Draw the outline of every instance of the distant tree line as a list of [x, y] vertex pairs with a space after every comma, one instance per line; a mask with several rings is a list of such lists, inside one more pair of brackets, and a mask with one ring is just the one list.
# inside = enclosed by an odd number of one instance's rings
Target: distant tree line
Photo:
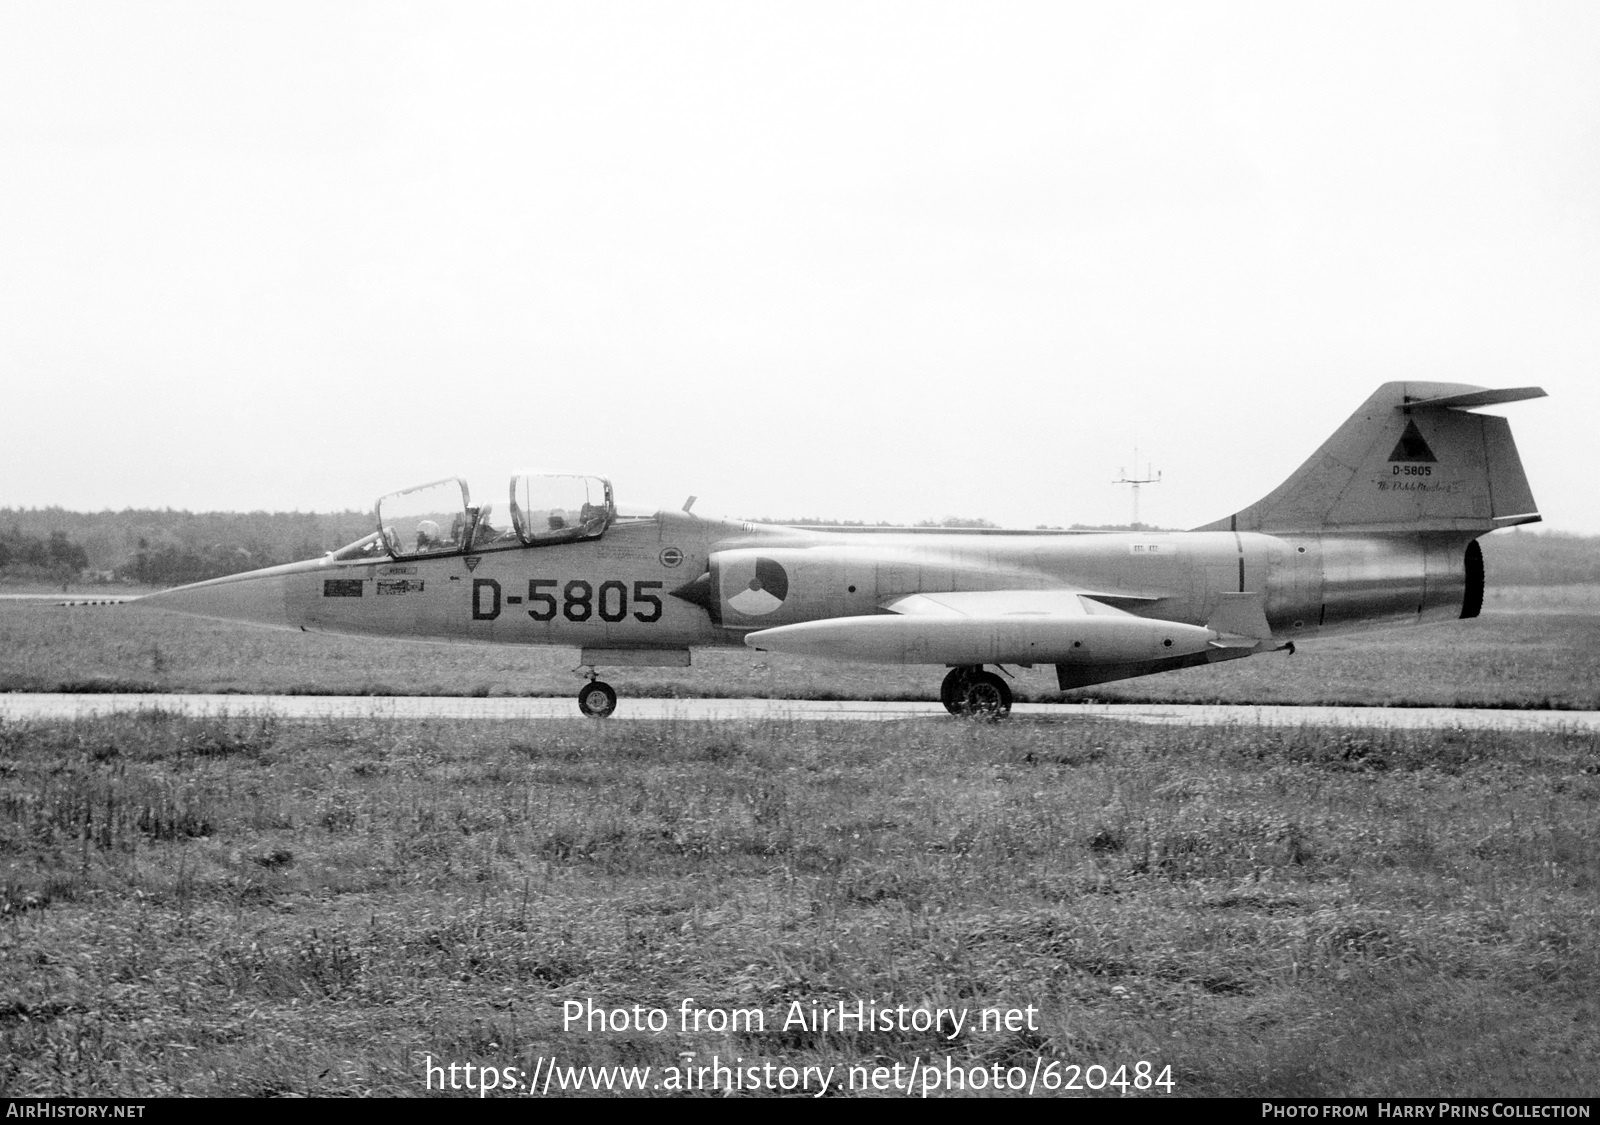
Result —
[[[796, 518], [742, 517], [750, 522], [802, 527], [862, 527], [887, 528], [902, 526], [886, 521], [869, 522], [856, 520], [839, 520], [810, 517]], [[1000, 528], [998, 524], [985, 519], [949, 516], [941, 520], [925, 520], [909, 526], [920, 528]]]
[[1519, 531], [1497, 531], [1479, 539], [1484, 558], [1487, 583], [1491, 586], [1600, 584], [1600, 537], [1555, 532], [1533, 533]]
[[0, 570], [16, 573], [30, 573], [53, 578], [75, 577], [88, 567], [88, 558], [83, 546], [70, 540], [64, 531], [54, 530], [43, 536], [30, 535], [15, 526], [0, 534]]
[[889, 527], [894, 525], [885, 521], [874, 523], [856, 520], [836, 520], [817, 517], [787, 518], [776, 518], [764, 517], [736, 517], [747, 522], [785, 526], [810, 527]]
[[307, 513], [197, 513], [169, 510], [130, 510], [86, 513], [49, 508], [0, 510], [0, 540], [8, 552], [0, 562], [0, 576], [21, 579], [122, 581], [153, 585], [181, 584], [317, 556], [350, 543], [375, 529], [373, 516], [367, 512]]
[[977, 517], [968, 517], [948, 516], [940, 520], [928, 520], [920, 521], [913, 526], [921, 528], [980, 529], [998, 529], [1000, 525], [986, 519]]
[[186, 584], [246, 571], [275, 563], [264, 561], [258, 563], [254, 554], [242, 547], [215, 544], [198, 551], [190, 550], [171, 544], [152, 546], [148, 540], [140, 538], [134, 558], [114, 568], [112, 575], [115, 579], [143, 584], [166, 586]]

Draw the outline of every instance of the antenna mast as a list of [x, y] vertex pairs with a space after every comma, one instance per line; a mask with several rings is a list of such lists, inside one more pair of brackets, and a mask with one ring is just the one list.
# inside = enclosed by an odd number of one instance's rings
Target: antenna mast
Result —
[[[1132, 494], [1132, 526], [1136, 529], [1142, 527], [1139, 517], [1139, 505], [1140, 487], [1145, 484], [1160, 483], [1161, 475], [1158, 471], [1153, 477], [1149, 475], [1151, 470], [1147, 461], [1146, 476], [1142, 478], [1128, 476], [1125, 469], [1119, 469], [1120, 478], [1111, 483], [1116, 484], [1126, 484], [1131, 486]], [[1137, 447], [1135, 447], [1134, 454], [1135, 473], [1137, 473]]]

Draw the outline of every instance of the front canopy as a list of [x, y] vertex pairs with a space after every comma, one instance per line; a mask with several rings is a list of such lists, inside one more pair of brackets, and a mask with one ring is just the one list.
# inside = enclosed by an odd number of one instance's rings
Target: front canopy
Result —
[[474, 517], [466, 482], [458, 478], [449, 478], [388, 495], [380, 499], [377, 506], [378, 526], [388, 552], [396, 558], [416, 558], [459, 553], [466, 549]]

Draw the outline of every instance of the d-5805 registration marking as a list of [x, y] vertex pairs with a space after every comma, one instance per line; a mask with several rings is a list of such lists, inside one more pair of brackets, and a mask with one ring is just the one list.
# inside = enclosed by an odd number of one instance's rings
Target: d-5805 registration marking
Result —
[[[596, 618], [607, 623], [618, 623], [630, 616], [642, 623], [655, 623], [662, 618], [663, 602], [654, 592], [665, 587], [662, 581], [643, 580], [632, 582], [631, 593], [627, 583], [613, 579], [595, 583], [582, 579], [568, 580], [535, 578], [528, 581], [526, 599], [528, 616], [538, 622], [549, 622], [560, 616], [573, 623], [583, 623]], [[479, 621], [494, 620], [501, 614], [502, 604], [520, 604], [524, 598], [513, 595], [502, 598], [502, 589], [498, 579], [479, 578], [472, 581], [472, 618]]]

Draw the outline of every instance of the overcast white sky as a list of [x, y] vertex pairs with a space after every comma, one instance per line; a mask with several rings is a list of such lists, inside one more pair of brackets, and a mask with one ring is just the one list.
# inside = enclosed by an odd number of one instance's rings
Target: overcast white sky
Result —
[[1189, 527], [1245, 506], [1280, 481], [1381, 382], [1401, 378], [1547, 388], [1550, 400], [1506, 407], [1549, 526], [1599, 533], [1600, 305], [1600, 5], [1585, 3], [774, 4], [0, 3], [0, 506], [325, 509], [369, 506], [379, 493], [465, 470], [478, 499], [498, 498], [513, 468], [579, 470], [612, 476], [621, 502], [676, 505], [695, 492], [701, 514], [913, 520], [961, 513], [1017, 525], [1128, 520], [1129, 494], [1110, 483], [1139, 451], [1165, 478], [1142, 497], [1147, 522]]

